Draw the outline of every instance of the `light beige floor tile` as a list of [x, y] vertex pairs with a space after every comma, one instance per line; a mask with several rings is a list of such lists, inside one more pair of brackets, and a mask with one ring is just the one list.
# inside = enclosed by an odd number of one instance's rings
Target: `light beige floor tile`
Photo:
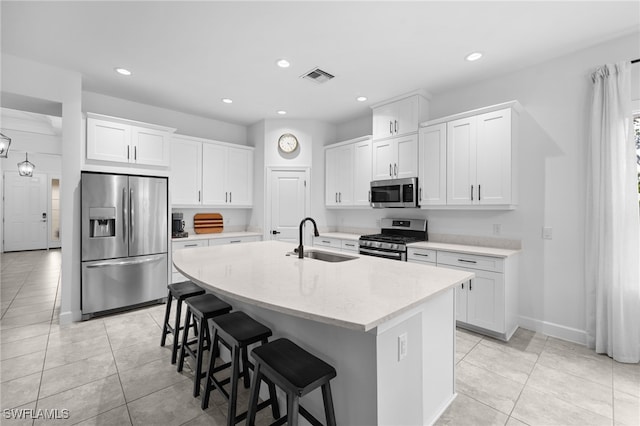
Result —
[[35, 313], [26, 313], [20, 316], [8, 318], [3, 318], [0, 322], [0, 329], [4, 330], [44, 322], [51, 321], [53, 311], [49, 310]]
[[479, 344], [475, 346], [465, 358], [466, 362], [493, 372], [514, 381], [524, 384], [532, 370], [538, 357], [536, 354], [532, 353], [519, 351], [505, 346], [497, 346], [492, 343], [487, 343], [483, 339]]
[[76, 424], [78, 426], [130, 426], [131, 422], [128, 410], [126, 405], [122, 405], [122, 406], [115, 408], [84, 421]]
[[159, 335], [156, 344], [145, 342], [140, 343], [117, 350], [113, 352], [117, 367], [119, 372], [131, 369], [156, 360], [170, 360], [171, 356], [172, 341], [172, 336], [168, 334], [164, 348], [159, 345], [160, 337]]
[[587, 378], [587, 379], [606, 386], [611, 384], [613, 379], [613, 371], [612, 360], [606, 356], [598, 355], [591, 351], [591, 353], [581, 350], [565, 349], [548, 345], [538, 358], [538, 363], [545, 366], [565, 371], [571, 374]]
[[47, 370], [44, 370], [42, 380], [40, 394], [40, 398], [46, 397], [61, 392], [86, 384], [90, 382], [110, 376], [116, 373], [115, 363], [111, 352], [65, 365]]
[[[183, 424], [182, 426], [226, 426], [226, 417], [219, 408], [214, 406], [209, 408], [199, 416]], [[259, 426], [259, 424], [255, 425]]]
[[508, 416], [463, 394], [459, 394], [456, 398], [439, 419], [435, 422], [435, 426], [474, 426], [481, 425], [485, 426], [498, 425], [504, 425]]
[[41, 323], [10, 329], [4, 330], [0, 330], [0, 342], [3, 344], [14, 342], [20, 340], [26, 339], [32, 337], [48, 334], [51, 327], [50, 322], [41, 322]]
[[614, 389], [633, 395], [640, 398], [640, 364], [630, 364], [613, 362], [613, 383]]
[[531, 426], [550, 426], [554, 425], [563, 426], [570, 426], [574, 425], [579, 426], [605, 426], [613, 424], [611, 419], [610, 419], [568, 403], [547, 393], [540, 392], [532, 388], [527, 387], [522, 393], [511, 415], [513, 417]]
[[[14, 408], [3, 411], [0, 423], [4, 426], [32, 426], [33, 422], [33, 417], [29, 414], [35, 412], [36, 406], [36, 401]], [[4, 405], [2, 407], [4, 410]]]
[[106, 330], [103, 321], [100, 319], [92, 319], [94, 320], [73, 323], [64, 325], [52, 325], [49, 343], [50, 346], [54, 346], [62, 344], [67, 344], [87, 339], [101, 335], [106, 335]]
[[525, 423], [520, 421], [521, 420], [516, 419], [513, 417], [509, 417], [509, 418], [505, 426], [529, 426]]
[[502, 341], [488, 337], [484, 338], [482, 342], [489, 344], [493, 344], [497, 346], [507, 347], [523, 352], [533, 353], [539, 355], [544, 350], [547, 340], [547, 336], [528, 330], [519, 327], [508, 342]]
[[170, 364], [167, 360], [156, 360], [133, 369], [123, 371], [119, 373], [120, 378], [127, 402], [130, 402], [157, 391], [168, 387], [176, 383], [183, 381], [192, 382], [187, 377], [177, 372], [175, 366]]
[[45, 355], [45, 351], [41, 351], [4, 360], [0, 364], [0, 381], [4, 383], [4, 382], [36, 373], [42, 371], [43, 364]]
[[39, 296], [37, 297], [13, 299], [11, 306], [12, 308], [19, 307], [25, 307], [26, 310], [30, 306], [35, 304], [46, 303], [50, 303], [55, 302], [55, 296]]
[[615, 390], [614, 391], [614, 419], [616, 425], [635, 426], [640, 425], [640, 397]]
[[45, 370], [61, 366], [85, 359], [94, 357], [103, 354], [111, 354], [111, 349], [106, 333], [95, 337], [89, 338], [66, 344], [50, 345], [47, 349], [47, 355], [45, 361]]
[[480, 341], [482, 339], [478, 339], [471, 337], [466, 333], [456, 332], [456, 363], [463, 359]]
[[[112, 375], [53, 395], [39, 400], [37, 406], [38, 409], [67, 409], [69, 413], [69, 418], [65, 420], [57, 420], [54, 425], [70, 425], [91, 418], [125, 404], [124, 398], [117, 375]], [[35, 425], [47, 424], [49, 422], [41, 421], [35, 421]]]
[[48, 338], [47, 334], [36, 336], [21, 340], [8, 343], [0, 344], [0, 360], [4, 360], [36, 352], [40, 352], [46, 350]]
[[33, 374], [5, 382], [2, 383], [0, 387], [0, 404], [3, 409], [10, 408], [15, 408], [31, 402], [35, 402], [37, 398], [40, 384], [41, 374], [42, 373], [38, 372]]
[[161, 334], [161, 330], [155, 325], [152, 327], [140, 328], [134, 327], [130, 330], [122, 329], [118, 331], [108, 330], [109, 340], [113, 351], [115, 351], [135, 345], [139, 344], [158, 345]]
[[463, 360], [457, 365], [456, 372], [456, 387], [457, 391], [475, 399], [506, 414], [511, 412], [523, 387], [522, 384], [471, 364]]
[[18, 316], [24, 315], [25, 312], [36, 313], [46, 311], [51, 312], [54, 307], [54, 302], [47, 302], [21, 307], [9, 307], [9, 308], [2, 319]]
[[[185, 380], [179, 382], [172, 386], [153, 393], [128, 404], [129, 411], [133, 425], [180, 425], [196, 418], [203, 414], [200, 405], [200, 399], [192, 397], [192, 382]], [[218, 407], [210, 406], [208, 410], [214, 411]]]
[[527, 383], [527, 387], [552, 395], [567, 402], [609, 418], [613, 418], [613, 411], [612, 390], [610, 386], [605, 386], [562, 371], [540, 365], [537, 365], [532, 373], [530, 378]]

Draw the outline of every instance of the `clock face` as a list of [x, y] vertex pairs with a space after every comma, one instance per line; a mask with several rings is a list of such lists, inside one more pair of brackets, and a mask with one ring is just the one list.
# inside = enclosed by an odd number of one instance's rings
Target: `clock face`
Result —
[[294, 134], [286, 133], [279, 137], [278, 146], [280, 150], [286, 153], [290, 153], [296, 150], [298, 146], [298, 141]]

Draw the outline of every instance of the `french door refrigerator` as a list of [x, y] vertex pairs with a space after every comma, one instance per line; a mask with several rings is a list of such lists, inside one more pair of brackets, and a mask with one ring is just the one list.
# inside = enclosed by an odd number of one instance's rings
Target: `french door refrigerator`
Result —
[[166, 297], [168, 274], [168, 261], [167, 178], [81, 172], [82, 232], [82, 283], [81, 288], [82, 318], [87, 319], [98, 314], [160, 300]]

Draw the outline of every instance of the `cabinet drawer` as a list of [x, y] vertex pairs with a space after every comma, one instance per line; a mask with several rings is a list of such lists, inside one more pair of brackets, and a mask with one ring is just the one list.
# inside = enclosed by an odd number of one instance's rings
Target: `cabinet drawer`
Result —
[[262, 239], [260, 236], [250, 236], [246, 237], [224, 238], [217, 238], [209, 240], [209, 246], [221, 245], [228, 244], [233, 244], [250, 242], [259, 241]]
[[445, 265], [456, 266], [468, 269], [475, 269], [501, 273], [504, 273], [504, 259], [500, 258], [467, 254], [451, 252], [437, 251], [437, 265]]
[[407, 261], [415, 261], [420, 262], [431, 263], [436, 264], [436, 252], [435, 250], [416, 248], [408, 248], [407, 253]]
[[358, 241], [346, 240], [342, 240], [341, 243], [341, 249], [344, 251], [358, 252], [359, 248], [359, 243]]
[[321, 237], [314, 237], [313, 241], [313, 245], [316, 246], [320, 246], [329, 247], [337, 249], [341, 249], [342, 247], [342, 243], [340, 239], [320, 236]]
[[[172, 252], [182, 249], [186, 248], [203, 247], [208, 247], [208, 240], [189, 240], [187, 241], [172, 241]], [[172, 263], [172, 271], [174, 274], [179, 272], [178, 271]], [[175, 281], [171, 280], [174, 282], [177, 282]]]

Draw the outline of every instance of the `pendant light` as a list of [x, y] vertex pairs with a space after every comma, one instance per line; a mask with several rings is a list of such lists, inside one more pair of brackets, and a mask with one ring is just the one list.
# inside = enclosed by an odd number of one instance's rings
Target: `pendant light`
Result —
[[33, 176], [33, 171], [35, 167], [36, 166], [32, 163], [28, 161], [28, 153], [25, 153], [25, 161], [18, 163], [18, 171], [20, 176], [29, 177]]
[[1, 133], [0, 134], [0, 157], [7, 158], [8, 154], [9, 147], [11, 143], [11, 138], [8, 137]]

